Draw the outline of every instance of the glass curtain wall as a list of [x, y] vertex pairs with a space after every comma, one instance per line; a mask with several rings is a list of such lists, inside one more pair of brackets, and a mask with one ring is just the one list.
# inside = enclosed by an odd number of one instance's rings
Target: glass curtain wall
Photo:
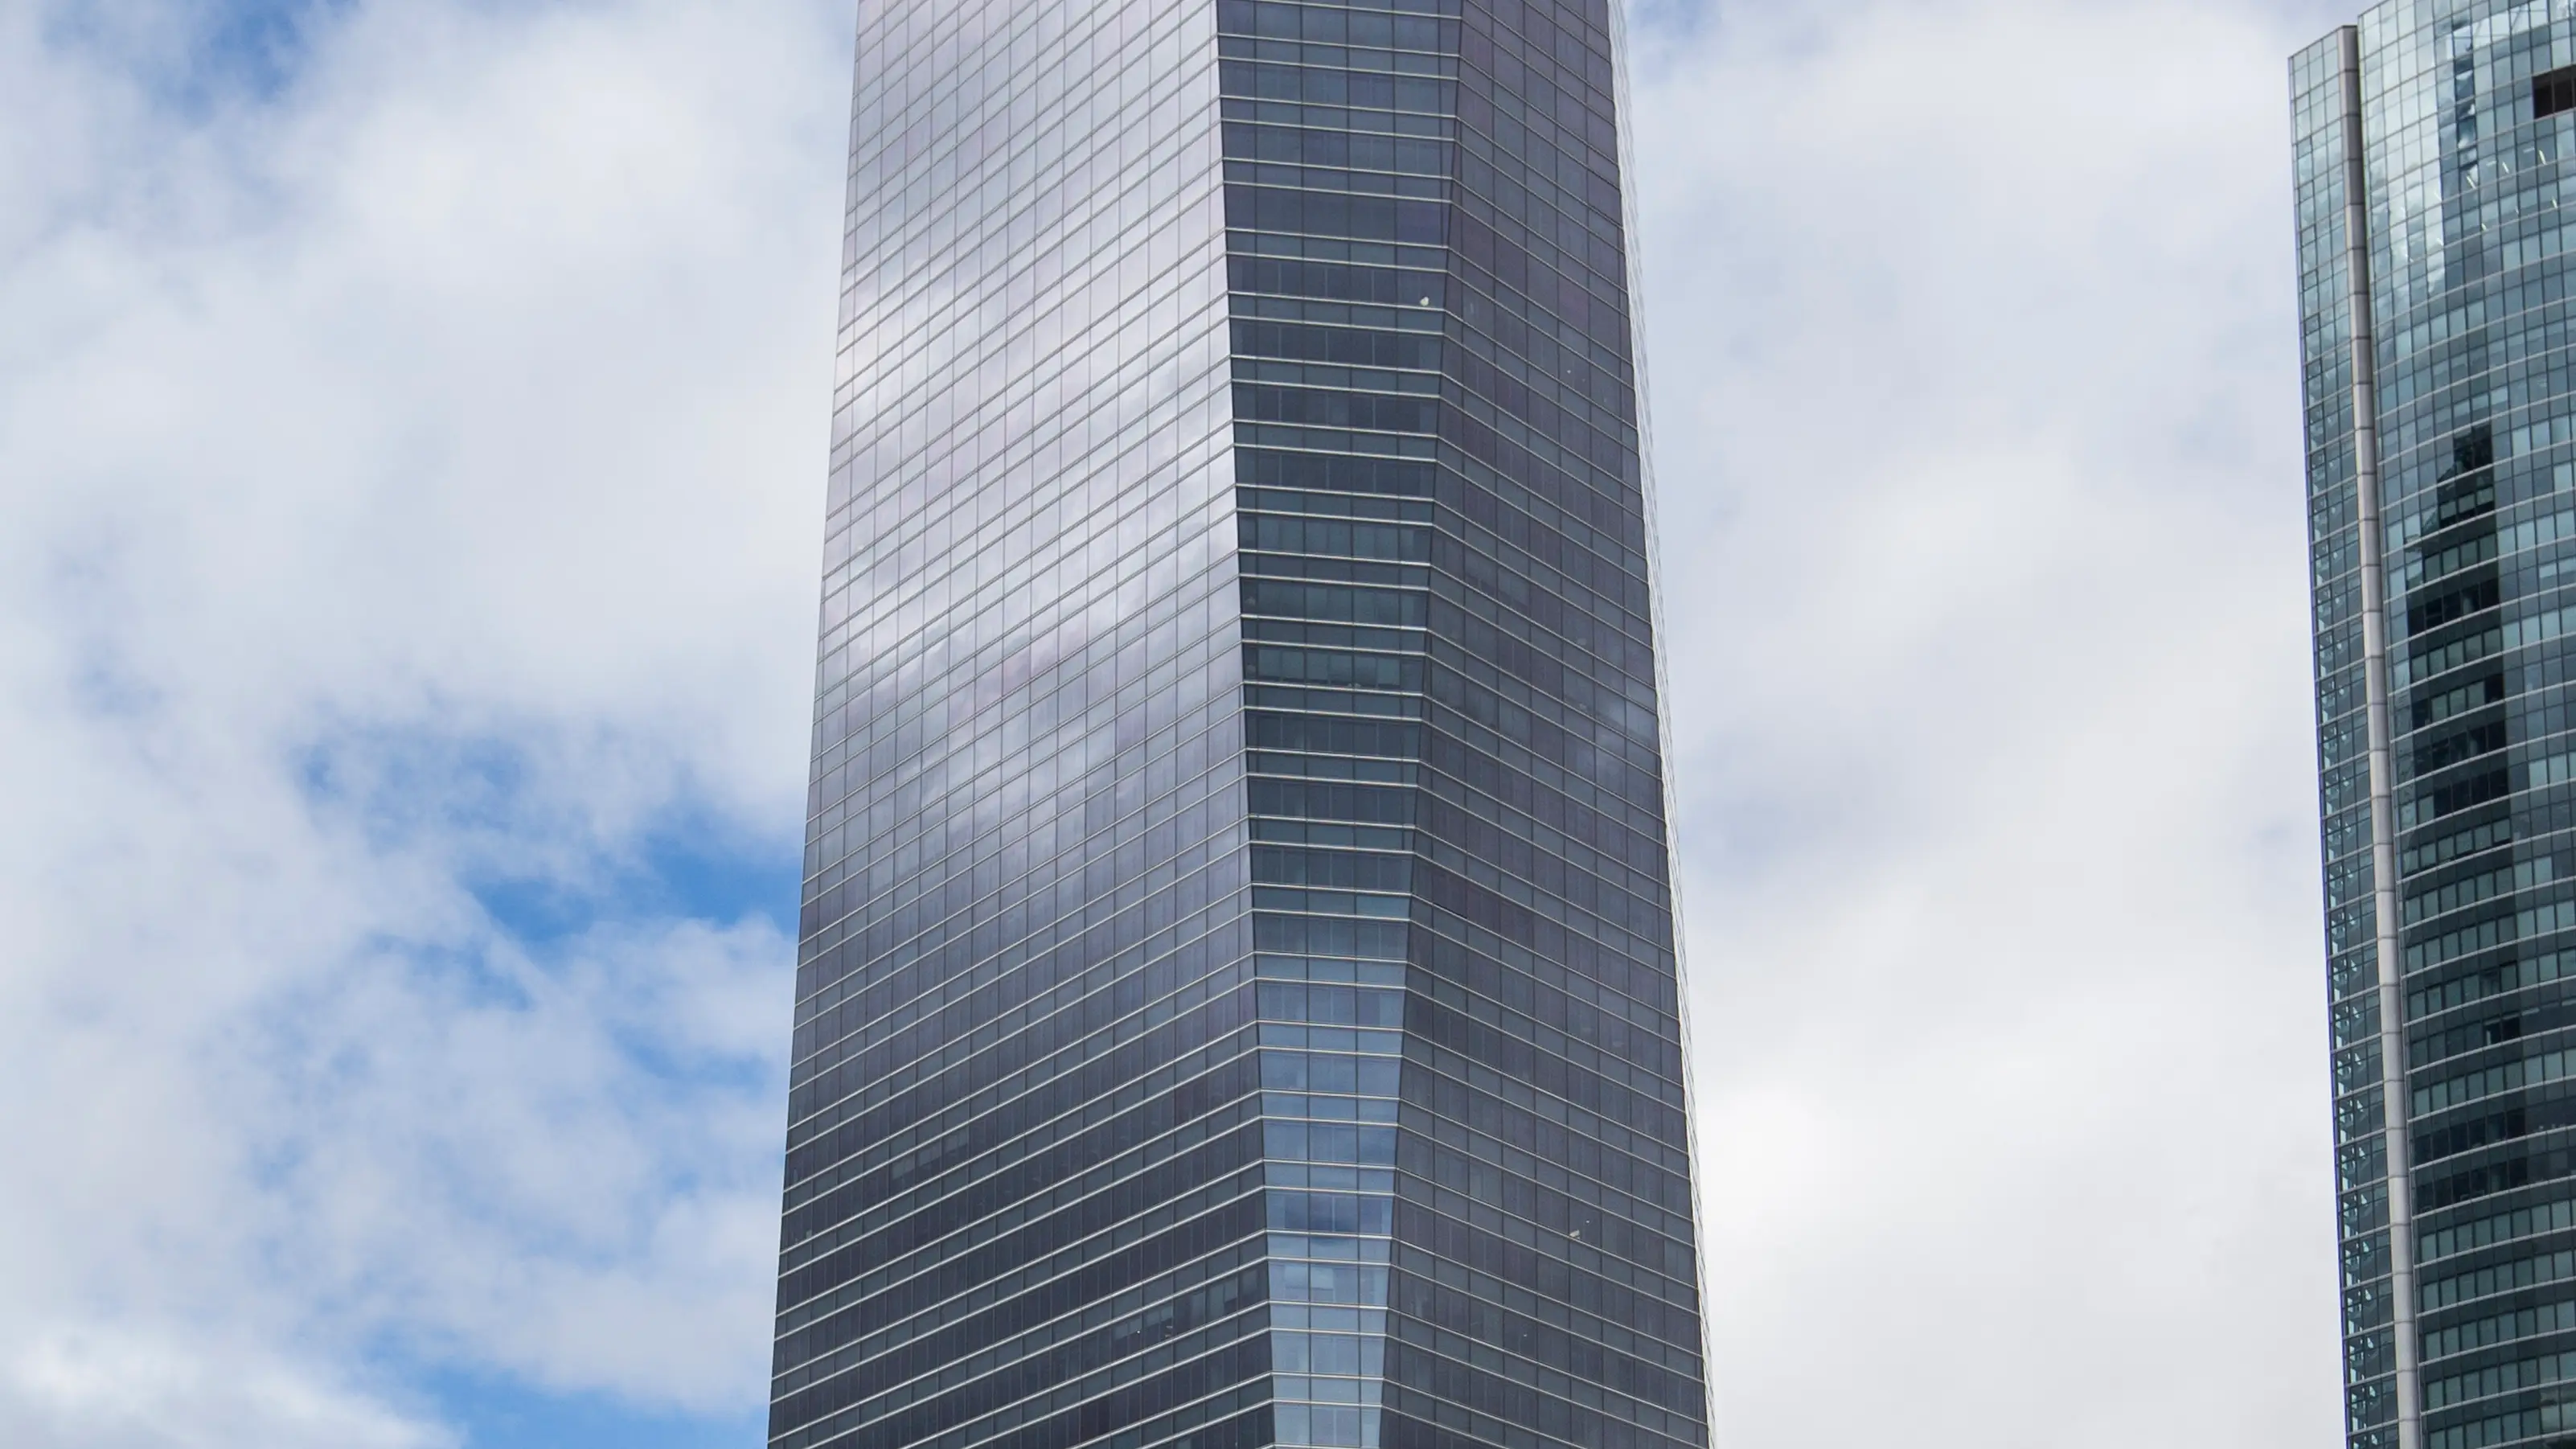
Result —
[[2568, 684], [2576, 653], [2576, 355], [2569, 351], [2570, 226], [2560, 200], [2576, 118], [2576, 17], [2567, 1], [2384, 4], [2293, 60], [2304, 367], [2349, 1443], [2374, 1449], [2560, 1443], [2576, 1422], [2576, 1165], [2576, 1089], [2563, 1069], [2576, 1025], [2576, 792]]
[[[1611, 23], [1605, 4], [1400, 0], [1396, 7], [1219, 0], [1256, 910], [1264, 1017], [1403, 1025], [1400, 1064], [1303, 1053], [1309, 1096], [1267, 1099], [1281, 1117], [1328, 1111], [1359, 1123], [1355, 1163], [1302, 1170], [1354, 1193], [1331, 1210], [1356, 1231], [1272, 1235], [1280, 1442], [1417, 1446], [1706, 1443], [1705, 1405]], [[1357, 1263], [1357, 1302], [1298, 1301], [1298, 1259]], [[1275, 1160], [1321, 1139], [1274, 1119]], [[1279, 1192], [1273, 1223], [1315, 1217]]]
[[1612, 16], [1597, 0], [966, 6], [885, 0], [863, 6], [772, 1427], [773, 1445], [1592, 1446], [1707, 1443]]
[[1204, 0], [874, 0], [861, 7], [770, 1437], [773, 1446], [1253, 1444], [1266, 1430], [1265, 1241], [1247, 895], [1233, 477], [1214, 22]]

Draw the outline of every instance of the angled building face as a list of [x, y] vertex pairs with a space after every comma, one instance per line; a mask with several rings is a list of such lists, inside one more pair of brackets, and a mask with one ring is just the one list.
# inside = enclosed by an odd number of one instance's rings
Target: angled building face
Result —
[[2576, 1032], [2576, 698], [2576, 280], [2576, 214], [2561, 208], [2576, 145], [2576, 9], [2562, 0], [2425, 0], [2380, 6], [2293, 59], [2296, 182], [2348, 1429], [2352, 1446], [2440, 1449], [2576, 1443]]
[[770, 1440], [781, 1449], [844, 1445], [1686, 1449], [1708, 1435], [1621, 139], [1617, 19], [1603, 0], [868, 2], [861, 7]]

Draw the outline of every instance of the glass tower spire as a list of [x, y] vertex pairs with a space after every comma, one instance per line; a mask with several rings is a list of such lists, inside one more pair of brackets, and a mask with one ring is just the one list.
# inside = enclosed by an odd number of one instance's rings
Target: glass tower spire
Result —
[[1602, 0], [1390, 0], [1348, 5], [1232, 0], [870, 0], [861, 8], [771, 1421], [773, 1446], [1367, 1446], [1371, 1449], [1697, 1449], [1708, 1432], [1621, 136], [1617, 17]]
[[2319, 753], [2349, 1443], [2359, 1449], [2444, 1449], [2576, 1442], [2576, 1369], [2576, 1041], [2576, 734], [2568, 733], [2576, 659], [2576, 320], [2576, 223], [2561, 205], [2576, 137], [2576, 9], [2563, 0], [2412, 0], [2381, 5], [2294, 58], [2292, 76]]

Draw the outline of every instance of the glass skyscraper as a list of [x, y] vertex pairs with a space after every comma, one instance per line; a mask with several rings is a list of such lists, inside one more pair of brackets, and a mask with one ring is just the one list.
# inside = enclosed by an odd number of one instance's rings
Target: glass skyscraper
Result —
[[2571, 0], [2409, 0], [2382, 4], [2292, 61], [2309, 516], [2349, 1443], [2371, 1449], [2576, 1444], [2576, 999], [2576, 468], [2576, 208], [2576, 21]]
[[1679, 1449], [1708, 1443], [1622, 128], [1619, 19], [1606, 0], [865, 0], [859, 25], [770, 1434], [777, 1448], [1346, 1445], [1406, 1449]]

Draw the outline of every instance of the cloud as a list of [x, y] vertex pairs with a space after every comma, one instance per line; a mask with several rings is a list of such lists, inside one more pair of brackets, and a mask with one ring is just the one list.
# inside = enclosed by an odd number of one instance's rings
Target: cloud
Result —
[[253, 1443], [278, 1449], [446, 1449], [457, 1441], [437, 1427], [392, 1411], [367, 1395], [315, 1380], [308, 1372], [277, 1362], [210, 1352], [202, 1342], [183, 1346], [108, 1329], [54, 1330], [26, 1346], [0, 1375], [10, 1392], [0, 1403], [0, 1427], [17, 1444], [74, 1443], [108, 1449], [160, 1449], [160, 1445], [210, 1449]]
[[2313, 33], [2235, 5], [1962, 3], [1738, 8], [1641, 50], [1639, 154], [1684, 856], [1720, 1443], [1835, 1446], [1888, 1422], [1929, 1443], [2146, 1445], [2183, 1423], [2214, 1446], [2325, 1442], [2338, 1431], [2339, 1385], [2307, 669], [2284, 57]]
[[[40, 1445], [443, 1445], [449, 1411], [401, 1388], [402, 1364], [441, 1364], [678, 1410], [734, 1413], [762, 1399], [791, 944], [771, 921], [791, 910], [827, 397], [848, 20], [836, 4], [706, 7], [646, 0], [526, 9], [387, 1], [301, 8], [284, 69], [226, 78], [194, 8], [134, 3], [0, 17], [0, 483], [0, 929], [0, 1158], [0, 1439]], [[690, 862], [775, 883], [768, 898], [691, 899]]]

